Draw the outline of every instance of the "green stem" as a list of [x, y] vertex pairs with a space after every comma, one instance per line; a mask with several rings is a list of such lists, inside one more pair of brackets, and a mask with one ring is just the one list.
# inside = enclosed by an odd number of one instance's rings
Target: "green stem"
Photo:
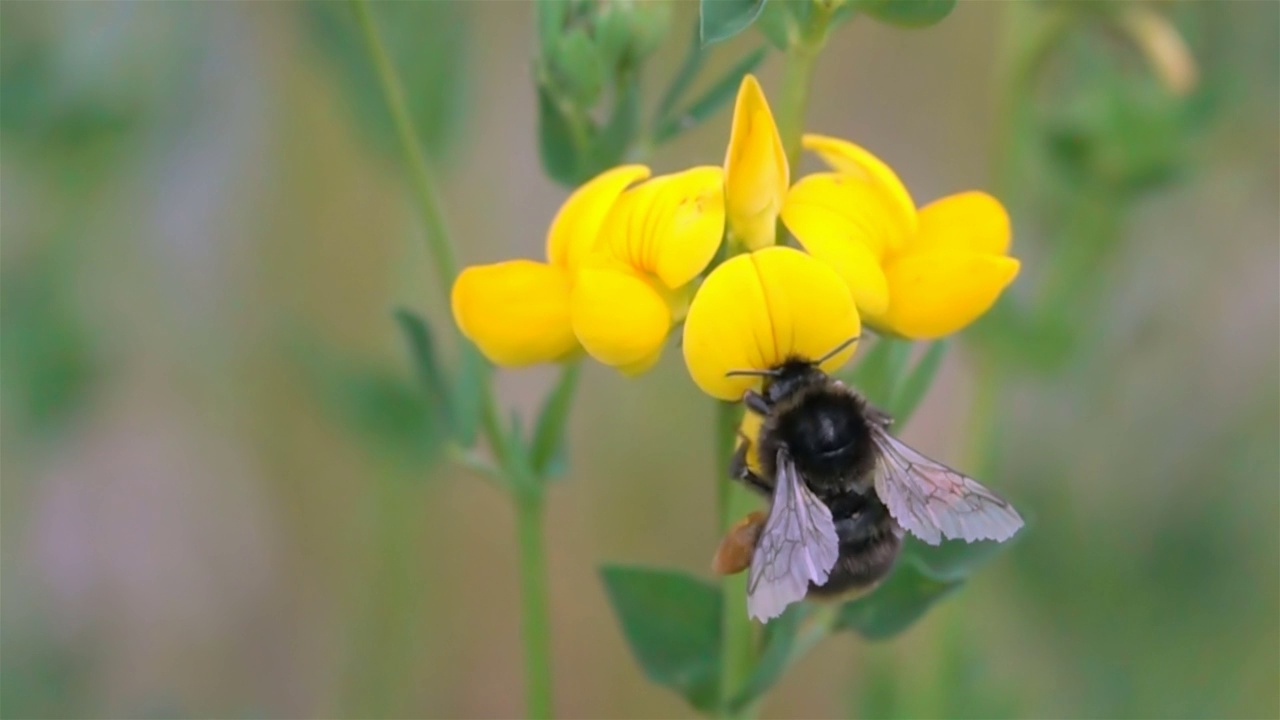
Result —
[[547, 581], [547, 566], [543, 528], [544, 512], [544, 497], [541, 489], [515, 492], [517, 536], [521, 593], [522, 627], [526, 681], [526, 717], [534, 720], [553, 717], [549, 612]]
[[813, 74], [817, 57], [825, 44], [831, 13], [830, 7], [823, 3], [814, 3], [808, 21], [786, 53], [782, 94], [778, 115], [779, 132], [789, 165], [794, 170], [798, 163]]
[[387, 53], [371, 16], [367, 0], [350, 0], [362, 32], [402, 148], [420, 212], [427, 232], [427, 242], [436, 270], [437, 278], [446, 295], [458, 273], [459, 266], [448, 231], [439, 192], [411, 120], [398, 74]]
[[798, 164], [813, 72], [818, 50], [804, 43], [799, 43], [786, 54], [784, 69], [784, 80], [778, 114], [779, 131], [790, 168], [794, 169]]
[[[750, 676], [756, 661], [754, 628], [747, 613], [746, 598], [746, 573], [738, 573], [724, 577], [723, 584], [721, 667], [719, 707], [721, 717], [731, 717], [730, 703], [740, 692]], [[752, 498], [742, 485], [730, 477], [730, 463], [741, 417], [737, 405], [729, 403], [717, 403], [716, 461], [719, 494], [718, 499], [721, 529], [726, 530], [752, 509]]]
[[[498, 462], [516, 509], [522, 608], [522, 626], [526, 671], [526, 715], [531, 718], [548, 718], [552, 713], [549, 605], [547, 595], [547, 577], [543, 531], [544, 496], [540, 485], [532, 475], [526, 454], [512, 445], [503, 426], [492, 388], [486, 384], [482, 391], [482, 427]], [[371, 15], [368, 0], [350, 0], [372, 61], [407, 164], [416, 202], [427, 232], [427, 241], [445, 303], [459, 267], [437, 186], [417, 136], [405, 101], [401, 81], [385, 49]]]

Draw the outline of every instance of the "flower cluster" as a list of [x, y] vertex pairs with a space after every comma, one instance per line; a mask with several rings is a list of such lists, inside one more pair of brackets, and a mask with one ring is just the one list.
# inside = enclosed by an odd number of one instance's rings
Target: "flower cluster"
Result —
[[[790, 357], [818, 358], [860, 332], [863, 323], [882, 333], [913, 339], [935, 338], [960, 330], [990, 308], [1019, 270], [1018, 261], [1007, 254], [1011, 235], [1008, 216], [998, 200], [978, 191], [947, 196], [919, 209], [896, 174], [877, 157], [849, 141], [818, 135], [804, 135], [802, 144], [830, 168], [791, 182], [790, 167], [769, 106], [755, 78], [747, 75], [739, 89], [725, 164], [654, 177], [642, 164], [614, 168], [585, 183], [566, 202], [549, 228], [546, 263], [518, 260], [467, 268], [452, 287], [452, 310], [460, 329], [493, 363], [515, 366], [567, 359], [581, 352], [631, 375], [654, 365], [673, 327], [683, 321], [683, 351], [691, 377], [708, 395], [735, 401], [756, 381], [750, 377], [725, 375], [730, 370], [770, 369]], [[845, 362], [856, 348], [852, 345], [827, 361], [829, 370]], [[725, 244], [725, 260], [706, 272]], [[783, 227], [803, 250], [788, 247]]]

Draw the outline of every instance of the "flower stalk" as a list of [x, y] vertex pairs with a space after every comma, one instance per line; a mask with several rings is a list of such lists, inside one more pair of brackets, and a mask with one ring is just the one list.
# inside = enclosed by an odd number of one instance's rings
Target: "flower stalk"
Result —
[[[482, 387], [481, 426], [497, 462], [502, 486], [509, 492], [515, 508], [521, 594], [521, 610], [526, 680], [526, 718], [549, 718], [553, 715], [549, 610], [544, 529], [545, 493], [522, 450], [512, 444], [502, 425], [492, 389], [487, 383]], [[416, 203], [425, 227], [427, 244], [445, 302], [449, 302], [449, 290], [458, 275], [459, 267], [436, 181], [413, 126], [399, 76], [388, 55], [371, 15], [368, 0], [350, 0], [396, 131], [413, 189]]]
[[[746, 606], [747, 573], [724, 576], [722, 583], [723, 594], [721, 623], [721, 666], [719, 706], [720, 717], [734, 717], [729, 705], [747, 682], [756, 660], [755, 634]], [[718, 477], [720, 529], [727, 532], [745, 513], [750, 512], [752, 500], [746, 488], [730, 476], [730, 464], [740, 420], [740, 413], [735, 403], [717, 402], [716, 407], [716, 428], [715, 447]]]
[[814, 2], [807, 26], [786, 52], [782, 93], [778, 116], [779, 131], [789, 164], [793, 169], [797, 166], [801, 149], [801, 138], [804, 130], [810, 90], [817, 57], [825, 44], [831, 11], [826, 3]]

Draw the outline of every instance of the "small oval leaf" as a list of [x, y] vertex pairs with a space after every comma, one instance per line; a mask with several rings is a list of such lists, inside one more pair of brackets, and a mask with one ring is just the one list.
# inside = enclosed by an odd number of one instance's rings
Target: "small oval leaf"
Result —
[[862, 12], [880, 21], [901, 27], [914, 28], [928, 27], [944, 19], [956, 7], [956, 0], [865, 0], [860, 6]]
[[767, 0], [700, 0], [700, 36], [703, 44], [721, 41], [730, 38], [749, 27], [757, 19]]
[[718, 697], [722, 597], [719, 588], [693, 576], [677, 571], [625, 566], [606, 566], [601, 568], [601, 575], [611, 604], [634, 656], [647, 676], [654, 682], [680, 693], [694, 707], [705, 712], [714, 710]]

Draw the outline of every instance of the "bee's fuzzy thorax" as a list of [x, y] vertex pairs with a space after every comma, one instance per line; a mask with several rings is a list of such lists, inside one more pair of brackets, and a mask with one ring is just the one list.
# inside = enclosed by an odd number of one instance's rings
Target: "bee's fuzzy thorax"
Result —
[[783, 373], [778, 381], [786, 385], [786, 392], [780, 393], [773, 387], [775, 402], [773, 410], [766, 419], [760, 435], [760, 459], [767, 473], [774, 473], [778, 447], [786, 446], [799, 471], [815, 493], [824, 498], [849, 491], [856, 480], [868, 474], [873, 467], [874, 456], [862, 398], [853, 391], [818, 371], [794, 374]]

